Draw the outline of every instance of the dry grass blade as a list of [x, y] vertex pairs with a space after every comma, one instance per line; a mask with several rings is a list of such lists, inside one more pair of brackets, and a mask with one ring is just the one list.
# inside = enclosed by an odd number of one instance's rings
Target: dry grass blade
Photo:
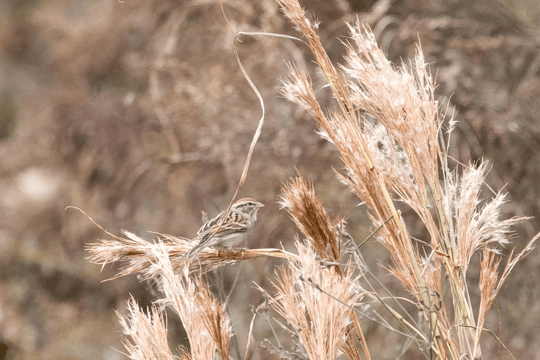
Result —
[[513, 250], [509, 256], [508, 261], [497, 285], [495, 289], [495, 296], [499, 292], [502, 286], [510, 274], [513, 269], [517, 264], [520, 261], [527, 256], [534, 250], [534, 246], [536, 242], [540, 237], [540, 232], [531, 239], [527, 245], [517, 256], [513, 256]]
[[114, 236], [113, 240], [101, 240], [95, 243], [87, 244], [85, 249], [90, 253], [88, 260], [93, 263], [104, 265], [118, 262], [123, 264], [114, 278], [135, 274], [140, 274], [143, 279], [152, 279], [159, 275], [159, 269], [156, 265], [157, 261], [155, 254], [157, 250], [165, 251], [168, 255], [173, 268], [176, 272], [183, 272], [188, 263], [190, 272], [203, 272], [211, 271], [224, 266], [232, 265], [240, 261], [262, 257], [272, 257], [285, 259], [297, 257], [296, 255], [279, 249], [248, 249], [224, 251], [220, 251], [207, 248], [200, 252], [195, 260], [190, 261], [182, 256], [194, 246], [189, 239], [177, 237], [171, 235], [159, 234], [162, 238], [155, 242], [149, 242], [128, 231], [123, 230], [124, 237]]
[[479, 342], [487, 313], [492, 303], [495, 299], [495, 290], [498, 280], [498, 275], [497, 270], [502, 259], [495, 254], [492, 250], [485, 246], [483, 250], [481, 266], [480, 279], [479, 283], [481, 292], [481, 297], [479, 309], [474, 348], [477, 348]]
[[341, 78], [321, 43], [317, 33], [318, 23], [317, 19], [306, 17], [306, 14], [301, 7], [298, 1], [284, 0], [278, 0], [282, 10], [286, 16], [290, 19], [304, 36], [310, 47], [316, 59], [318, 64], [326, 78], [344, 114], [349, 114], [351, 120], [355, 119], [355, 114], [353, 105], [350, 101], [348, 88]]

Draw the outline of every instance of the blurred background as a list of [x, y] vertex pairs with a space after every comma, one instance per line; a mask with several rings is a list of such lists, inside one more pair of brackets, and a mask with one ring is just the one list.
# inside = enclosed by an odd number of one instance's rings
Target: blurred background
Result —
[[[101, 283], [116, 272], [110, 265], [103, 270], [85, 260], [84, 244], [107, 236], [80, 213], [65, 207], [78, 206], [112, 234], [124, 228], [150, 240], [150, 231], [192, 237], [202, 224], [201, 210], [213, 217], [228, 205], [240, 176], [250, 142], [261, 113], [258, 101], [239, 71], [232, 50], [232, 36], [223, 19], [217, 0], [4, 0], [0, 2], [0, 359], [123, 359], [120, 328], [114, 310], [123, 311], [130, 292], [145, 307], [156, 297], [134, 277]], [[535, 0], [376, 0], [305, 0], [301, 4], [321, 20], [320, 35], [333, 61], [342, 62], [345, 22], [358, 18], [371, 26], [387, 56], [396, 64], [413, 56], [418, 39], [439, 83], [438, 93], [456, 112], [458, 126], [451, 140], [451, 156], [465, 164], [483, 157], [493, 164], [487, 182], [494, 189], [504, 188], [510, 194], [505, 216], [535, 216], [518, 228], [513, 245], [519, 251], [540, 227], [540, 4]], [[298, 172], [315, 183], [315, 189], [331, 215], [347, 215], [349, 233], [359, 242], [369, 234], [369, 223], [355, 196], [337, 180], [332, 169], [342, 168], [336, 149], [316, 136], [314, 120], [280, 97], [274, 88], [287, 73], [286, 62], [293, 61], [318, 79], [308, 48], [284, 39], [243, 37], [238, 47], [242, 61], [266, 101], [266, 123], [254, 153], [247, 181], [239, 196], [252, 197], [265, 203], [249, 247], [291, 247], [297, 229], [275, 203], [282, 184]], [[487, 324], [518, 358], [537, 358], [540, 351], [540, 252], [535, 251], [516, 268], [499, 295], [500, 322], [495, 309]], [[251, 310], [263, 300], [253, 281], [271, 290], [268, 280], [279, 261], [259, 259], [223, 270], [214, 279], [228, 292], [237, 273], [241, 273], [229, 308], [239, 343], [234, 345], [243, 355]], [[295, 34], [290, 23], [284, 19], [273, 0], [225, 0], [224, 7], [235, 30]], [[396, 359], [405, 340], [370, 323], [363, 323], [374, 359]], [[380, 244], [370, 242], [364, 248], [365, 257], [384, 283], [395, 283], [377, 263], [388, 264], [388, 256]], [[180, 322], [173, 313], [169, 317], [172, 347], [185, 342]], [[261, 318], [255, 324], [254, 342], [257, 346], [272, 333]], [[497, 357], [497, 343], [484, 335], [485, 359]], [[256, 348], [252, 359], [277, 359], [266, 350]], [[417, 359], [419, 353], [413, 349], [402, 358]], [[412, 235], [423, 237], [422, 228], [412, 228]], [[472, 280], [478, 279], [473, 265], [469, 271]], [[322, 94], [322, 103], [332, 104]], [[473, 282], [471, 293], [479, 294]]]

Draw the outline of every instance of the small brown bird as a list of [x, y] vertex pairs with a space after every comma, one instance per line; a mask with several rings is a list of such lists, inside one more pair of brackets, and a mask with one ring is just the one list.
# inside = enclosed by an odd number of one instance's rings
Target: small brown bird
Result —
[[258, 209], [265, 206], [265, 205], [250, 198], [245, 198], [237, 201], [233, 204], [226, 220], [220, 226], [220, 223], [225, 215], [225, 211], [208, 221], [201, 227], [197, 233], [197, 237], [192, 240], [197, 243], [183, 257], [193, 258], [202, 250], [207, 247], [213, 247], [223, 249], [229, 249], [247, 240], [256, 222]]

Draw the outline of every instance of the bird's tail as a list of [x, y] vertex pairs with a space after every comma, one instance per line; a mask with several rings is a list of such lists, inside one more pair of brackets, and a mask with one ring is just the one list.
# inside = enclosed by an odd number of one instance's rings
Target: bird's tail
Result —
[[198, 240], [192, 248], [183, 255], [184, 258], [188, 258], [191, 259], [195, 257], [201, 251], [206, 247], [203, 242], [199, 239], [195, 239], [193, 240]]

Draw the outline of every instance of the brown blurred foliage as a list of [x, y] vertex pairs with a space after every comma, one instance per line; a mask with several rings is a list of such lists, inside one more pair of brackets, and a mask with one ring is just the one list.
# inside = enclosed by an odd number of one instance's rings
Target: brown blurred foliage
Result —
[[[84, 243], [106, 236], [85, 217], [65, 206], [79, 206], [112, 233], [124, 228], [150, 239], [152, 231], [190, 237], [201, 227], [201, 210], [212, 216], [227, 206], [236, 186], [261, 109], [234, 60], [231, 35], [216, 1], [188, 0], [118, 1], [10, 0], [0, 3], [0, 273], [0, 355], [7, 346], [7, 358], [96, 359], [122, 359], [119, 328], [113, 309], [123, 311], [129, 292], [144, 306], [153, 299], [146, 286], [131, 278], [100, 284], [114, 272], [85, 262]], [[451, 144], [451, 155], [464, 164], [484, 156], [494, 164], [487, 181], [494, 188], [506, 187], [512, 201], [507, 214], [540, 216], [540, 126], [537, 118], [540, 111], [540, 6], [533, 1], [504, 1], [514, 14], [495, 1], [348, 0], [309, 0], [303, 4], [321, 20], [320, 33], [333, 60], [342, 61], [343, 48], [337, 38], [346, 34], [345, 22], [357, 16], [372, 27], [383, 49], [395, 64], [412, 56], [419, 39], [440, 85], [437, 92], [457, 110], [458, 127]], [[336, 180], [331, 167], [342, 167], [335, 149], [314, 134], [314, 121], [280, 98], [274, 88], [287, 71], [286, 60], [311, 69], [309, 49], [287, 40], [244, 36], [238, 48], [245, 66], [265, 100], [267, 114], [262, 136], [255, 150], [247, 181], [240, 194], [265, 202], [250, 247], [290, 247], [295, 231], [292, 221], [275, 204], [281, 185], [298, 171], [314, 182], [318, 194], [332, 215], [347, 215], [350, 234], [358, 241], [369, 233], [368, 220], [347, 189]], [[540, 334], [540, 289], [534, 276], [540, 265], [540, 254], [534, 253], [519, 265], [498, 297], [503, 327], [500, 336], [518, 358], [533, 358], [540, 350], [537, 339]], [[252, 281], [265, 285], [277, 260], [255, 260], [219, 273], [218, 279], [228, 291], [238, 270], [242, 272], [231, 307], [241, 350], [245, 345], [250, 309], [261, 302], [261, 294], [251, 286]], [[225, 0], [227, 16], [236, 30], [295, 34], [272, 1]], [[376, 358], [396, 357], [399, 350], [383, 345], [401, 340], [396, 336], [385, 338], [376, 326], [365, 323], [367, 338]], [[515, 245], [519, 250], [539, 226], [537, 219], [519, 229]], [[366, 247], [373, 268], [389, 256], [377, 244]], [[183, 342], [180, 322], [169, 316], [175, 344]], [[255, 325], [257, 342], [270, 335], [263, 321]], [[494, 358], [498, 345], [487, 338], [486, 358]], [[485, 324], [497, 332], [498, 320], [495, 315]], [[253, 359], [272, 358], [263, 349]]]

